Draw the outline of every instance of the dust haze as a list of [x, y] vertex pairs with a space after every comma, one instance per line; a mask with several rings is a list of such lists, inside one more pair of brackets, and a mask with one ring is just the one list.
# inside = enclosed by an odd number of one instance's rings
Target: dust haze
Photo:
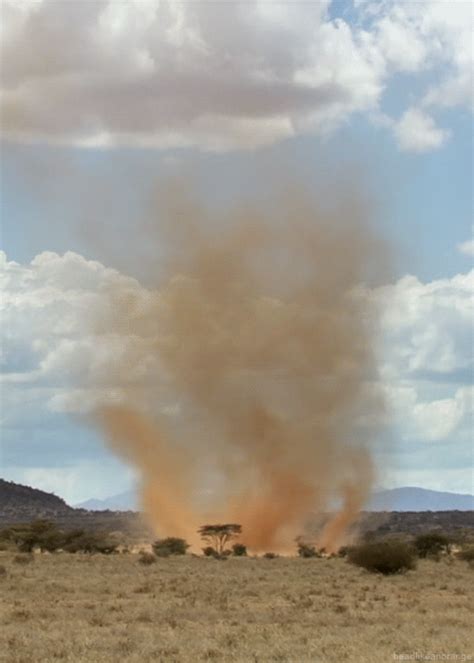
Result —
[[197, 547], [196, 529], [205, 522], [239, 522], [243, 528], [242, 539], [252, 551], [289, 551], [305, 529], [311, 514], [333, 512], [314, 542], [329, 551], [337, 550], [367, 499], [375, 476], [372, 450], [378, 439], [383, 399], [376, 385], [377, 314], [362, 285], [383, 275], [387, 261], [386, 245], [371, 229], [369, 205], [353, 191], [327, 190], [324, 206], [297, 187], [281, 188], [263, 202], [230, 205], [225, 213], [210, 210], [192, 192], [191, 183], [181, 180], [161, 189], [151, 223], [139, 230], [128, 247], [139, 256], [139, 245], [156, 250], [157, 264], [151, 266], [145, 295], [115, 289], [108, 294], [108, 305], [95, 324], [96, 333], [117, 335], [134, 344], [133, 361], [118, 357], [114, 373], [121, 399], [97, 408], [94, 417], [112, 448], [139, 470], [142, 506], [158, 536], [182, 536]]

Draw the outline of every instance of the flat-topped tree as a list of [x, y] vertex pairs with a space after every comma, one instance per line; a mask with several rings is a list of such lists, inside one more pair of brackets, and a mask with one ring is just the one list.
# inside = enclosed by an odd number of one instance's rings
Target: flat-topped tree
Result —
[[203, 540], [208, 543], [210, 543], [218, 555], [222, 555], [224, 553], [226, 545], [233, 539], [241, 534], [242, 528], [240, 524], [229, 523], [231, 524], [224, 524], [204, 525], [199, 528], [198, 532]]

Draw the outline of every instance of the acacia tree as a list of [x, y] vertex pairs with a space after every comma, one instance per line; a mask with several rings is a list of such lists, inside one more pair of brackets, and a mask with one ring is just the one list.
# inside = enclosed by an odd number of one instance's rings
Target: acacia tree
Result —
[[218, 555], [222, 555], [224, 553], [226, 545], [234, 538], [241, 534], [242, 529], [241, 525], [233, 523], [228, 524], [224, 524], [204, 525], [199, 528], [198, 532], [204, 541], [212, 545], [212, 546]]

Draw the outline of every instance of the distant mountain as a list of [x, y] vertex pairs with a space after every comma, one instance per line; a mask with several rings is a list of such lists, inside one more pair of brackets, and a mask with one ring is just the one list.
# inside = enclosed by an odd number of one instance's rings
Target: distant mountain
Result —
[[75, 505], [76, 508], [86, 509], [92, 511], [102, 511], [106, 510], [119, 511], [138, 511], [138, 505], [137, 496], [135, 491], [127, 491], [104, 499], [90, 499]]
[[[378, 491], [372, 496], [366, 509], [368, 511], [445, 511], [455, 510], [466, 511], [474, 510], [474, 495], [435, 491], [416, 487], [402, 487], [398, 488]], [[139, 509], [136, 491], [127, 491], [104, 499], [90, 499], [74, 506], [76, 507], [96, 511], [108, 510], [123, 511], [131, 510], [135, 511]]]
[[0, 519], [13, 519], [21, 521], [43, 518], [53, 518], [71, 513], [73, 510], [63, 499], [55, 495], [41, 490], [0, 479]]
[[416, 487], [402, 487], [376, 492], [372, 497], [366, 509], [368, 511], [449, 511], [453, 510], [466, 511], [474, 510], [474, 495], [435, 491]]
[[[71, 507], [60, 497], [44, 491], [0, 479], [0, 521], [25, 521], [40, 518], [49, 518], [78, 517], [77, 509], [93, 512], [115, 511], [113, 512], [138, 511], [139, 507], [136, 492], [131, 490], [103, 499], [91, 499]], [[375, 492], [364, 510], [373, 512], [390, 511], [395, 512], [456, 511], [474, 511], [474, 495], [462, 494], [429, 490], [417, 487], [401, 487]]]

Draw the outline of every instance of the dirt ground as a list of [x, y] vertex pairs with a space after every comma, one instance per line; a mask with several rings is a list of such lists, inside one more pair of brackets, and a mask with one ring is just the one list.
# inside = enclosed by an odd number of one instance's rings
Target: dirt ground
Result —
[[32, 564], [16, 564], [13, 553], [0, 553], [0, 563], [6, 571], [0, 578], [0, 660], [10, 663], [42, 663], [68, 661], [77, 663], [158, 662], [162, 663], [209, 661], [250, 662], [278, 661], [295, 663], [337, 661], [376, 663], [400, 660], [474, 661], [474, 570], [460, 560], [420, 561], [416, 570], [390, 577], [371, 574], [340, 559], [314, 559], [284, 558], [272, 559], [232, 558], [225, 561], [195, 557], [161, 559], [151, 566], [140, 566], [137, 555], [88, 556], [63, 554], [35, 555]]

